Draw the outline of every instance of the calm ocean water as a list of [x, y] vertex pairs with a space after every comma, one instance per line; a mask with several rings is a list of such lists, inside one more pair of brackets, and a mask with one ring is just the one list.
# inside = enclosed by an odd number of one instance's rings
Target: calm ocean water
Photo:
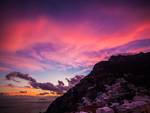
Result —
[[38, 113], [46, 111], [46, 110], [51, 102], [57, 97], [36, 97], [20, 96], [0, 96], [0, 113]]

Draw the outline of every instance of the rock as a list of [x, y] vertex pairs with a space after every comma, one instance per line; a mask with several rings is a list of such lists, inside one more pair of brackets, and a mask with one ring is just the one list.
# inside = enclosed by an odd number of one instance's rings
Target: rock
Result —
[[82, 104], [86, 106], [92, 105], [91, 104], [90, 100], [86, 97], [83, 97], [82, 100], [83, 101]]
[[134, 101], [130, 103], [128, 102], [127, 104], [127, 102], [121, 105], [120, 107], [124, 109], [132, 109], [145, 105], [147, 103], [144, 101]]
[[142, 101], [149, 102], [150, 104], [150, 96], [145, 95], [143, 96], [137, 96], [137, 95], [132, 99], [135, 101]]
[[75, 112], [78, 113], [89, 113], [87, 112], [81, 111], [79, 112]]
[[119, 103], [115, 102], [116, 103], [112, 103], [111, 107], [114, 108], [120, 105]]
[[101, 107], [103, 108], [98, 108], [96, 111], [96, 113], [114, 113], [113, 109], [108, 107]]
[[[150, 52], [148, 53], [142, 53], [134, 55], [127, 55], [125, 56], [121, 55], [117, 56], [113, 56], [107, 61], [98, 62], [94, 67], [92, 71], [75, 86], [66, 93], [63, 96], [59, 97], [54, 101], [52, 103], [47, 110], [46, 113], [66, 113], [79, 111], [78, 110], [82, 104], [82, 108], [88, 108], [86, 112], [90, 112], [95, 113], [98, 108], [102, 108], [107, 105], [109, 109], [114, 109], [115, 112], [120, 113], [128, 113], [128, 108], [130, 109], [130, 113], [135, 110], [140, 111], [141, 112], [136, 112], [138, 113], [142, 113], [141, 111], [150, 109], [149, 103], [150, 99], [144, 96], [150, 96], [150, 68], [149, 70], [150, 64]], [[136, 96], [140, 96], [145, 97], [142, 99]], [[117, 105], [113, 105], [113, 103], [117, 103]], [[128, 100], [125, 103], [124, 100]], [[83, 103], [87, 103], [85, 104], [83, 106]], [[146, 113], [150, 113], [150, 112], [146, 112]]]

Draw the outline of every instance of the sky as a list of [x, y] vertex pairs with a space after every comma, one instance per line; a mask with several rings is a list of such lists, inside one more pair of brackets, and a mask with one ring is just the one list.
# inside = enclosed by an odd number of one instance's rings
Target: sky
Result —
[[31, 96], [32, 94], [28, 92], [36, 92], [32, 95], [43, 93], [43, 95], [50, 92], [50, 95], [63, 93], [75, 84], [83, 77], [82, 75], [86, 76], [92, 69], [95, 63], [103, 60], [107, 60], [111, 55], [124, 54], [133, 54], [141, 52], [150, 52], [150, 4], [149, 0], [12, 0], [1, 0], [0, 13], [0, 64], [0, 92], [2, 93], [6, 92], [12, 95], [26, 94]]

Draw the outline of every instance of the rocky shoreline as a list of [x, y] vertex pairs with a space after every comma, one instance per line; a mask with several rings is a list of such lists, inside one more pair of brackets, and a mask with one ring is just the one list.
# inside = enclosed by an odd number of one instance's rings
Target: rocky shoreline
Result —
[[138, 53], [140, 54], [132, 55], [123, 55], [113, 56], [107, 61], [103, 61], [96, 64], [90, 74], [81, 80], [76, 86], [72, 88], [66, 93], [62, 96], [56, 99], [49, 107], [46, 112], [47, 113], [150, 113], [150, 68], [149, 70], [150, 64], [150, 53]]

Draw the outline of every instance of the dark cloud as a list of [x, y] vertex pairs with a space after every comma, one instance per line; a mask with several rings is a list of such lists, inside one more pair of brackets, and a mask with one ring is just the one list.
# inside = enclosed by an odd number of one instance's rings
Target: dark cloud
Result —
[[[68, 78], [70, 79], [66, 78], [66, 79], [68, 82], [68, 86], [65, 86], [64, 82], [63, 84], [63, 81], [58, 80], [58, 84], [56, 85], [53, 84], [49, 82], [45, 83], [41, 83], [36, 81], [35, 79], [31, 77], [27, 74], [25, 74], [18, 72], [11, 72], [13, 73], [8, 73], [10, 74], [6, 75], [6, 79], [9, 80], [14, 80], [15, 82], [15, 78], [18, 78], [29, 81], [29, 84], [34, 88], [45, 90], [47, 90], [55, 92], [59, 94], [61, 94], [65, 92], [72, 87], [78, 83], [84, 76], [82, 75], [78, 75], [72, 78]], [[21, 93], [23, 93], [22, 91]]]
[[16, 87], [12, 84], [8, 84], [9, 87]]
[[64, 85], [63, 81], [58, 80], [58, 85], [60, 86], [64, 86]]
[[[7, 80], [11, 80], [16, 81], [14, 78], [18, 78], [32, 82], [36, 82], [36, 80], [31, 77], [27, 74], [25, 74], [18, 72], [13, 72], [8, 74], [7, 73], [6, 78]], [[19, 81], [17, 81], [17, 82], [18, 82]]]
[[2, 92], [1, 91], [0, 96], [7, 96], [8, 94], [4, 92]]
[[78, 82], [79, 84], [79, 81], [83, 78], [85, 77], [82, 75], [76, 75], [75, 77], [68, 79], [67, 77], [66, 79], [68, 83], [68, 85], [70, 88], [77, 84]]
[[31, 88], [31, 86], [23, 86], [26, 88]]
[[26, 91], [19, 91], [20, 93], [24, 93], [24, 94], [28, 92]]
[[48, 95], [50, 93], [46, 92], [42, 92], [44, 93], [40, 93], [37, 95]]
[[68, 86], [65, 86], [64, 82], [63, 84], [63, 81], [58, 80], [58, 84], [56, 85], [53, 84], [49, 82], [45, 83], [34, 82], [30, 82], [30, 85], [34, 88], [39, 88], [43, 90], [47, 90], [56, 92], [61, 94], [62, 93], [66, 92], [67, 90], [71, 88], [79, 82], [84, 76], [81, 75], [81, 76], [78, 75], [74, 77], [69, 79], [67, 77], [66, 79], [68, 83]]
[[70, 87], [69, 86], [65, 86], [65, 83], [64, 85], [63, 81], [58, 80], [58, 85], [56, 86], [59, 90], [60, 93], [63, 92], [67, 91]]
[[56, 86], [49, 82], [45, 83], [34, 82], [30, 82], [30, 85], [34, 88], [39, 88], [43, 90], [48, 90], [57, 92], [61, 92], [60, 91]]

